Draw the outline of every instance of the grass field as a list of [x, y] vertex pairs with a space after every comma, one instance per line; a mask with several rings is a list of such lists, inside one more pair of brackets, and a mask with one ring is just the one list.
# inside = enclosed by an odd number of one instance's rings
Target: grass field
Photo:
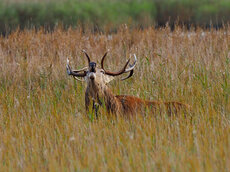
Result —
[[[111, 35], [105, 34], [82, 33], [81, 29], [64, 31], [59, 27], [52, 33], [46, 33], [42, 30], [36, 31], [17, 31], [8, 36], [0, 38], [0, 171], [177, 171], [230, 171], [230, 48], [230, 27], [217, 31], [208, 31], [198, 30], [189, 32], [177, 27], [173, 33], [169, 28], [157, 30], [150, 28], [141, 31], [137, 30], [130, 30], [125, 27], [121, 27], [118, 32]], [[80, 68], [86, 66], [86, 60], [81, 50], [85, 48], [95, 61], [99, 62], [106, 50], [111, 49], [106, 64], [106, 68], [113, 70], [120, 68], [131, 54], [136, 53], [138, 61], [134, 75], [131, 79], [123, 82], [118, 79], [109, 84], [115, 94], [125, 94], [134, 95], [147, 100], [172, 101], [180, 101], [191, 105], [192, 111], [186, 119], [180, 114], [175, 119], [163, 114], [149, 114], [144, 118], [140, 116], [131, 120], [119, 119], [115, 121], [104, 114], [97, 120], [89, 120], [85, 112], [84, 103], [84, 95], [85, 85], [67, 76], [65, 66], [67, 57], [70, 57], [72, 67]]]

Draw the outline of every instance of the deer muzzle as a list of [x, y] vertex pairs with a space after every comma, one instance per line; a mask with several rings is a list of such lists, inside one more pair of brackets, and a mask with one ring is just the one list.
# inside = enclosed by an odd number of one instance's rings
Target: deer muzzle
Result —
[[89, 78], [92, 80], [93, 80], [97, 77], [96, 76], [94, 72], [90, 72], [89, 74]]

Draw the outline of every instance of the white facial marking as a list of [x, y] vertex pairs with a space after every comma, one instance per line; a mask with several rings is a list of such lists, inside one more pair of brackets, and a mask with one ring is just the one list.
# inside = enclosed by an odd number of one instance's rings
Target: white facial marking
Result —
[[97, 84], [102, 86], [102, 87], [106, 84], [113, 80], [115, 78], [112, 76], [107, 75], [103, 72], [105, 71], [101, 69], [96, 69], [96, 72], [89, 72], [86, 77], [87, 78], [85, 78], [87, 82], [93, 82]]
[[93, 72], [91, 72], [89, 73], [89, 77], [91, 80], [95, 80], [96, 78], [96, 74]]

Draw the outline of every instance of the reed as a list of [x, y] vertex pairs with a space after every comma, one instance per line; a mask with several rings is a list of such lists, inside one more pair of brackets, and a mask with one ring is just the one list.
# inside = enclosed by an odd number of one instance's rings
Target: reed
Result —
[[[194, 31], [187, 31], [178, 27], [172, 32], [167, 28], [157, 30], [150, 28], [143, 30], [130, 30], [126, 27], [120, 27], [118, 32], [110, 35], [106, 33], [82, 33], [81, 29], [65, 31], [58, 27], [51, 33], [47, 33], [41, 29], [37, 31], [33, 30], [15, 31], [7, 37], [0, 37], [0, 170], [5, 171], [141, 171], [230, 171], [230, 166], [230, 104], [229, 100], [230, 90], [230, 28], [228, 27], [218, 30], [205, 31], [201, 29]], [[108, 116], [102, 111], [98, 120], [89, 120], [86, 115], [84, 104], [84, 95], [85, 85], [70, 78], [66, 72], [66, 57], [70, 58], [72, 65], [81, 68], [87, 65], [82, 49], [87, 50], [93, 61], [100, 62], [102, 54], [109, 48], [108, 60], [105, 64], [106, 68], [115, 71], [117, 66], [124, 64], [130, 54], [136, 54], [138, 60], [133, 77], [126, 81], [122, 82], [118, 80], [112, 81], [109, 85], [114, 94], [123, 94], [134, 95], [146, 100], [169, 101], [178, 101], [189, 104], [192, 109], [189, 119], [182, 116], [172, 118], [164, 114], [153, 117], [150, 113], [146, 112], [146, 116], [129, 120], [121, 118], [116, 120]]]

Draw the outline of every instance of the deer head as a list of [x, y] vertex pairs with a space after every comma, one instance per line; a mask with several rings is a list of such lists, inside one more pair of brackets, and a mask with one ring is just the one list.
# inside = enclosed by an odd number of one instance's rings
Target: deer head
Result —
[[[117, 76], [121, 75], [125, 73], [129, 73], [130, 74], [126, 77], [121, 79], [124, 80], [125, 80], [129, 78], [133, 75], [135, 64], [136, 66], [136, 56], [134, 53], [134, 57], [135, 59], [133, 63], [134, 64], [128, 64], [130, 63], [130, 59], [126, 62], [122, 69], [117, 72], [112, 72], [104, 69], [104, 63], [105, 57], [106, 57], [108, 52], [106, 52], [102, 58], [101, 63], [101, 68], [98, 68], [96, 63], [95, 62], [91, 62], [89, 55], [83, 50], [83, 52], [87, 58], [88, 62], [88, 66], [78, 70], [72, 70], [69, 64], [69, 60], [67, 58], [67, 65], [66, 67], [68, 75], [70, 75], [74, 77], [74, 78], [78, 80], [83, 81], [85, 80], [87, 83], [87, 85], [91, 84], [99, 86], [103, 86], [110, 82], [110, 81], [114, 79], [115, 76]], [[84, 78], [84, 80], [83, 80], [79, 78]]]
[[[88, 61], [88, 67], [85, 67], [79, 70], [72, 70], [69, 64], [69, 60], [67, 58], [67, 67], [66, 65], [68, 75], [72, 76], [76, 79], [82, 81], [86, 80], [87, 86], [85, 93], [85, 105], [86, 111], [89, 111], [89, 106], [92, 101], [93, 109], [97, 117], [97, 115], [98, 105], [102, 105], [104, 101], [107, 108], [107, 110], [113, 113], [118, 112], [117, 109], [119, 109], [120, 105], [116, 98], [111, 91], [107, 88], [106, 84], [113, 80], [115, 76], [118, 76], [125, 73], [129, 73], [129, 75], [121, 80], [124, 80], [129, 78], [133, 75], [133, 71], [136, 64], [136, 56], [134, 55], [135, 59], [133, 64], [129, 64], [130, 60], [128, 60], [125, 64], [122, 69], [117, 72], [111, 72], [107, 70], [104, 69], [104, 62], [106, 55], [107, 57], [107, 51], [102, 58], [101, 63], [101, 68], [98, 68], [96, 63], [95, 62], [91, 62], [89, 55], [84, 51], [83, 51]], [[84, 77], [84, 80], [80, 79]]]

